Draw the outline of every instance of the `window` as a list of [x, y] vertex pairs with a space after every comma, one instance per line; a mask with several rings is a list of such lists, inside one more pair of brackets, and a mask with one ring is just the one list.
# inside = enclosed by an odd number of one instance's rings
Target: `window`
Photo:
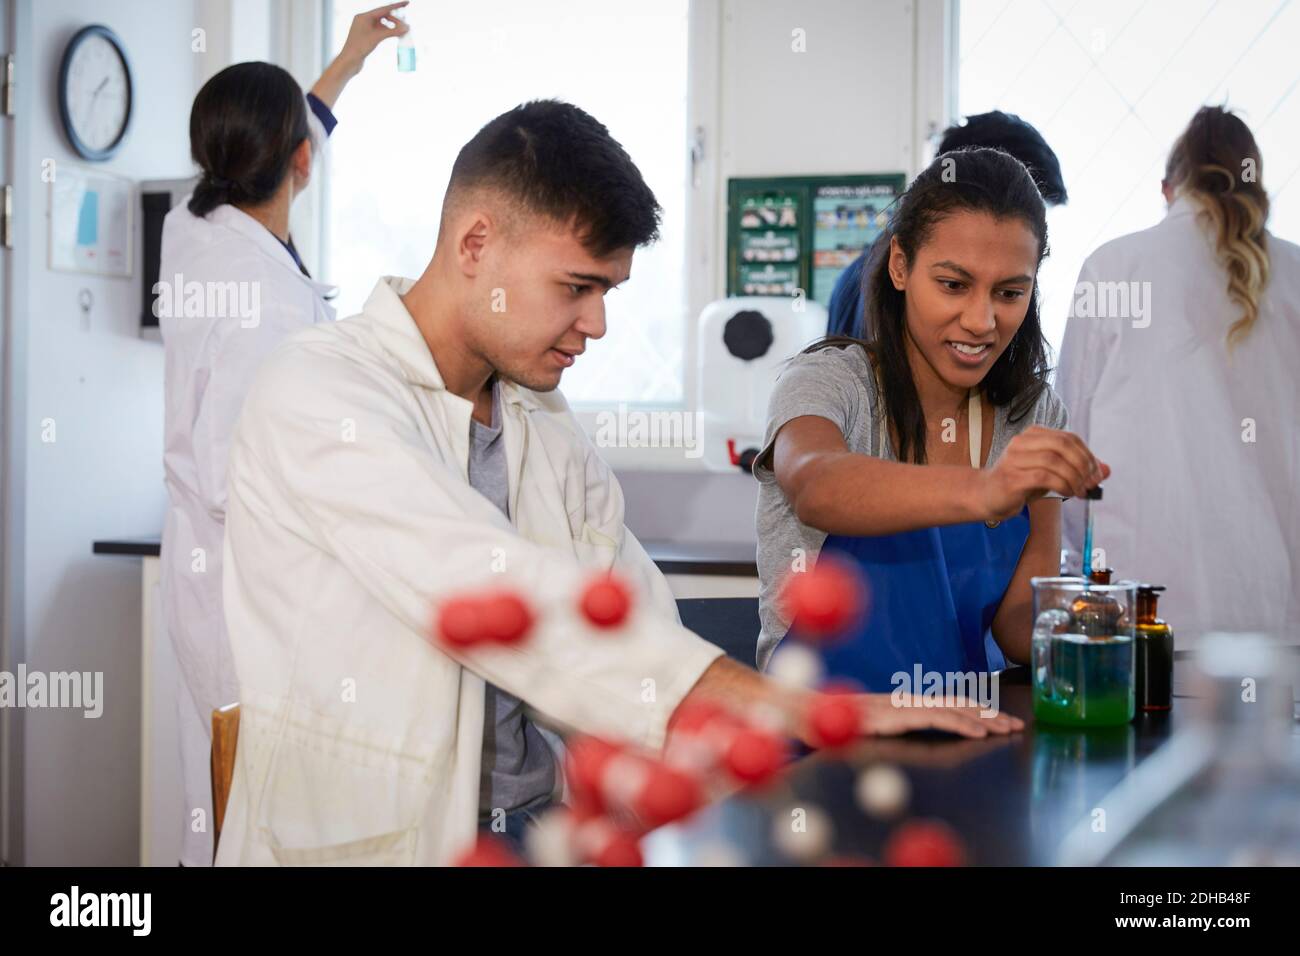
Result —
[[[660, 242], [635, 254], [631, 281], [606, 295], [607, 332], [564, 377], [564, 393], [573, 404], [617, 402], [671, 404], [684, 401], [684, 357], [687, 339], [686, 235], [688, 158], [688, 1], [609, 4], [598, 0], [570, 0], [563, 4], [541, 4], [528, 0], [493, 0], [474, 4], [415, 3], [410, 19], [416, 54], [416, 71], [399, 73], [393, 40], [378, 49], [338, 103], [339, 128], [332, 138], [326, 189], [324, 279], [341, 286], [337, 305], [341, 317], [358, 311], [381, 274], [419, 275], [433, 251], [442, 197], [457, 151], [486, 121], [523, 101], [552, 97], [573, 102], [599, 119], [631, 154], [664, 210]], [[334, 0], [327, 22], [327, 50], [338, 51], [354, 14], [374, 6], [373, 0]]]
[[1144, 3], [1065, 0], [1010, 0], [961, 3], [959, 33], [959, 105], [962, 116], [997, 109], [1018, 114], [1038, 128], [1060, 159], [1070, 202], [1049, 212], [1050, 255], [1040, 274], [1045, 335], [1058, 348], [1078, 272], [1086, 256], [1104, 241], [1156, 224], [1165, 212], [1160, 182], [1169, 148], [1197, 108], [1204, 104], [1227, 104], [1251, 127], [1263, 155], [1262, 180], [1272, 199], [1270, 230], [1284, 239], [1300, 240], [1300, 65], [1296, 62], [1294, 38], [1300, 35], [1300, 5], [1287, 2], [1220, 3], [1213, 0], [1148, 0]]

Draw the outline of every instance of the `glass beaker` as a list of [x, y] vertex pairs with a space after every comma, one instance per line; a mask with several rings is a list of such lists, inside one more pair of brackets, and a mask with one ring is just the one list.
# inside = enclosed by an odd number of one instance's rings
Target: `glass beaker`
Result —
[[1034, 630], [1032, 639], [1033, 705], [1035, 719], [1046, 724], [1080, 727], [1111, 726], [1129, 723], [1134, 717], [1134, 655], [1136, 582], [1125, 581], [1105, 585], [1089, 582], [1080, 577], [1036, 577], [1031, 580], [1033, 591]]

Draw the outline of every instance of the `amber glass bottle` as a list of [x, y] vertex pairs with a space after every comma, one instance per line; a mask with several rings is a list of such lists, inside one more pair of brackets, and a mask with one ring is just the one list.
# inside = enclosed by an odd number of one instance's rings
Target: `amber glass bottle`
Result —
[[1164, 711], [1171, 709], [1174, 636], [1171, 626], [1157, 616], [1158, 594], [1165, 590], [1164, 586], [1143, 584], [1138, 588], [1136, 603], [1135, 706], [1140, 711]]

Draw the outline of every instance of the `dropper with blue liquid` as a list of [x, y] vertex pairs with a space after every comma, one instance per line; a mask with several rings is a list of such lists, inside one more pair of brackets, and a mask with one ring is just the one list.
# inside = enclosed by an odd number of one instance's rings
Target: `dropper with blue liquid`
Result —
[[1092, 571], [1093, 539], [1093, 522], [1091, 510], [1092, 501], [1102, 499], [1102, 489], [1099, 485], [1087, 490], [1085, 501], [1085, 533], [1082, 560], [1082, 575], [1084, 579], [1084, 588], [1087, 589], [1091, 581]]

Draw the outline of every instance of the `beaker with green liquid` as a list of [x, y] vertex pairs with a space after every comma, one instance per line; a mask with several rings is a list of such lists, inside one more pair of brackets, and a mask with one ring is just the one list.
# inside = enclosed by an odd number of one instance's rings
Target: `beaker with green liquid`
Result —
[[1032, 648], [1033, 707], [1035, 719], [1047, 725], [1082, 727], [1114, 726], [1129, 723], [1135, 714], [1134, 673], [1136, 583], [1097, 584], [1080, 577], [1034, 577], [1031, 582], [1033, 591], [1034, 625]]

